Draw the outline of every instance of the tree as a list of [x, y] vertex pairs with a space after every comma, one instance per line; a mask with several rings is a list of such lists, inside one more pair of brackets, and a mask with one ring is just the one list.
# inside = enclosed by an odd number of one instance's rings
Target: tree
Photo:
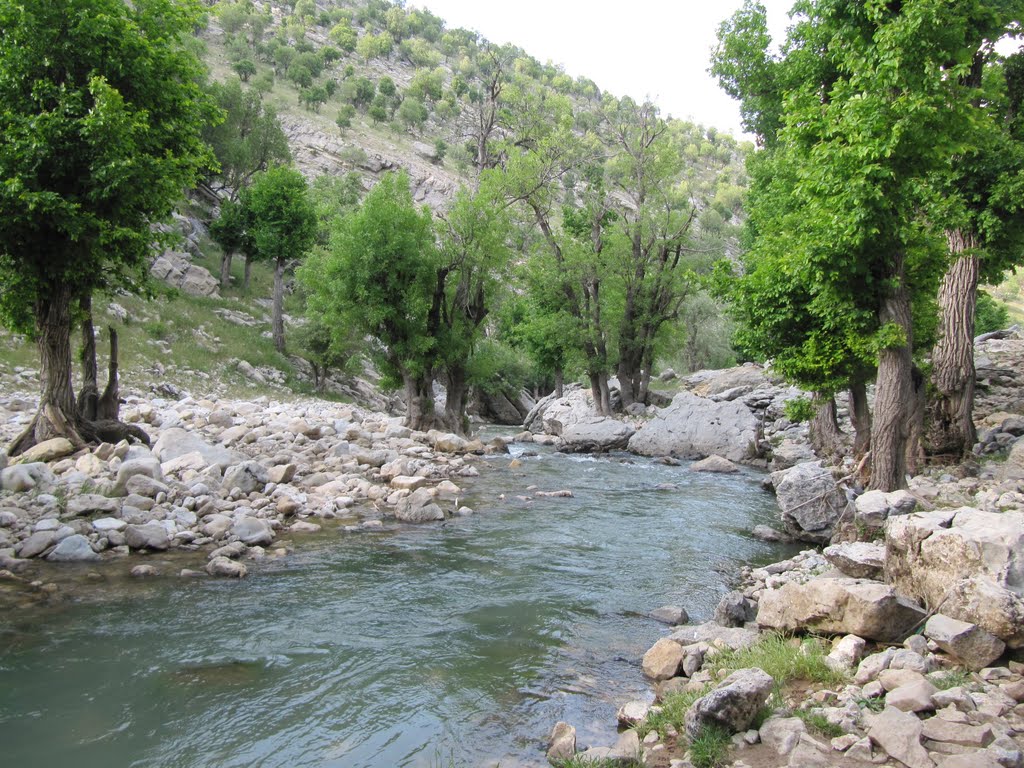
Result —
[[[871, 488], [889, 491], [905, 485], [908, 453], [913, 456], [917, 392], [914, 383], [915, 317], [926, 317], [920, 309], [933, 300], [943, 262], [932, 223], [936, 216], [934, 189], [924, 182], [970, 146], [970, 103], [961, 84], [981, 43], [978, 20], [992, 11], [978, 3], [949, 3], [938, 0], [909, 0], [890, 4], [839, 1], [799, 4], [803, 17], [792, 28], [781, 60], [767, 60], [757, 45], [736, 44], [735, 66], [726, 74], [760, 126], [777, 142], [796, 183], [787, 192], [794, 212], [809, 225], [802, 230], [800, 246], [811, 281], [809, 301], [848, 300], [856, 312], [872, 311], [876, 328], [870, 341], [879, 358], [872, 442]], [[778, 107], [778, 120], [770, 115]]]
[[223, 292], [230, 287], [230, 275], [231, 263], [235, 253], [247, 253], [247, 262], [253, 251], [247, 232], [246, 211], [237, 201], [225, 200], [221, 205], [218, 217], [211, 222], [209, 226], [210, 235], [222, 250], [220, 269], [220, 287]]
[[183, 191], [214, 161], [200, 134], [202, 125], [217, 122], [217, 111], [199, 85], [204, 69], [183, 44], [202, 16], [198, 2], [163, 0], [30, 0], [0, 5], [0, 169], [0, 301], [4, 321], [35, 333], [40, 357], [41, 383], [39, 410], [29, 429], [10, 447], [17, 454], [38, 441], [62, 434], [78, 444], [101, 434], [79, 415], [72, 388], [70, 336], [73, 304], [98, 289], [124, 282], [145, 264], [153, 239], [151, 224], [168, 215]]
[[329, 250], [311, 259], [299, 272], [299, 277], [309, 292], [309, 305], [342, 339], [352, 326], [374, 339], [372, 351], [386, 386], [404, 386], [407, 405], [407, 425], [414, 429], [429, 429], [436, 424], [432, 388], [435, 373], [437, 333], [440, 321], [440, 304], [435, 304], [439, 262], [430, 211], [414, 206], [407, 175], [389, 173], [369, 192], [360, 207], [342, 220], [332, 237]]
[[273, 108], [265, 104], [257, 92], [243, 90], [238, 80], [231, 79], [223, 83], [211, 83], [208, 90], [213, 100], [224, 113], [225, 119], [221, 122], [203, 126], [202, 135], [215, 154], [219, 168], [211, 171], [207, 182], [215, 193], [226, 193], [230, 200], [235, 200], [255, 174], [277, 165], [289, 162], [291, 158], [287, 140]]
[[244, 58], [233, 63], [232, 67], [243, 83], [248, 81], [251, 76], [257, 74], [257, 68], [255, 62], [248, 58]]
[[301, 261], [312, 246], [317, 236], [316, 216], [305, 179], [300, 172], [290, 167], [279, 166], [257, 176], [250, 188], [245, 191], [242, 200], [247, 226], [246, 236], [251, 243], [256, 257], [274, 263], [274, 281], [272, 311], [272, 332], [275, 349], [281, 353], [285, 352], [283, 313], [284, 273], [291, 264]]
[[340, 21], [330, 30], [329, 37], [334, 42], [346, 53], [350, 53], [355, 52], [358, 38], [357, 34], [347, 19]]

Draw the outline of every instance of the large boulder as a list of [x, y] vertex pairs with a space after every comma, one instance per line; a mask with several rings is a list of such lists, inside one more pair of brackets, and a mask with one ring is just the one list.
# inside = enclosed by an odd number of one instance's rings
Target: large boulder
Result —
[[738, 390], [745, 394], [768, 382], [763, 367], [753, 364], [747, 364], [729, 369], [699, 371], [687, 376], [684, 382], [691, 390], [695, 394], [701, 397], [710, 398]]
[[401, 521], [417, 523], [444, 520], [446, 515], [434, 501], [434, 497], [430, 489], [421, 488], [414, 491], [408, 496], [399, 501], [395, 511], [396, 518]]
[[787, 534], [799, 540], [815, 543], [826, 543], [831, 538], [835, 524], [842, 514], [847, 502], [845, 495], [839, 488], [830, 471], [819, 462], [806, 462], [785, 470], [772, 473], [771, 477], [781, 512], [781, 520]]
[[92, 562], [100, 560], [100, 556], [93, 550], [87, 538], [80, 534], [74, 534], [61, 540], [46, 559], [55, 562]]
[[143, 525], [128, 525], [124, 530], [125, 541], [131, 549], [167, 550], [170, 545], [170, 538], [166, 528], [158, 522], [153, 522]]
[[917, 505], [917, 499], [906, 490], [900, 490], [890, 493], [874, 490], [863, 494], [856, 499], [854, 521], [866, 527], [881, 528], [889, 517], [912, 513]]
[[249, 516], [243, 516], [236, 520], [230, 530], [231, 535], [237, 537], [239, 541], [248, 546], [268, 545], [273, 542], [275, 535], [270, 523], [265, 520]]
[[138, 458], [123, 462], [118, 469], [114, 487], [111, 492], [113, 496], [124, 496], [128, 494], [128, 485], [130, 480], [138, 475], [162, 483], [163, 475], [160, 463], [156, 458]]
[[19, 464], [0, 470], [0, 490], [19, 492], [29, 491], [37, 488], [42, 489], [52, 487], [56, 482], [56, 477], [47, 464], [40, 462]]
[[237, 488], [244, 494], [255, 492], [262, 492], [269, 481], [269, 474], [266, 468], [255, 461], [245, 461], [230, 468], [225, 472], [222, 485], [224, 489], [229, 490]]
[[801, 630], [840, 634], [850, 634], [881, 642], [901, 642], [926, 615], [924, 610], [910, 601], [897, 595], [891, 586], [873, 581], [849, 578], [818, 577], [805, 583], [789, 582], [778, 589], [770, 589], [761, 594], [756, 621], [761, 627], [790, 632]]
[[567, 452], [601, 452], [626, 448], [630, 438], [636, 430], [626, 422], [608, 417], [588, 416], [564, 428], [561, 433], [560, 447]]
[[628, 450], [642, 455], [655, 456], [671, 455], [682, 458], [701, 458], [714, 454], [733, 461], [741, 461], [754, 458], [758, 451], [758, 423], [752, 412], [740, 402], [715, 402], [687, 392], [679, 392], [669, 406], [660, 410], [657, 415], [629, 439]]
[[578, 389], [553, 400], [542, 409], [542, 420], [543, 432], [554, 435], [561, 435], [565, 429], [587, 418], [593, 417], [595, 412], [590, 391]]
[[1005, 643], [976, 624], [959, 621], [943, 614], [934, 614], [924, 626], [924, 634], [941, 648], [955, 657], [968, 668], [977, 671], [989, 666], [1005, 652]]
[[209, 466], [218, 466], [221, 470], [238, 463], [244, 459], [242, 455], [223, 447], [209, 445], [199, 434], [177, 427], [173, 427], [162, 432], [152, 449], [155, 456], [162, 462], [167, 462], [187, 454], [199, 453]]
[[886, 573], [889, 580], [901, 593], [935, 607], [951, 618], [978, 625], [1014, 649], [1024, 647], [1024, 512], [993, 513], [965, 507], [961, 509], [912, 514], [889, 519], [886, 525]]
[[723, 727], [732, 733], [744, 731], [748, 729], [758, 713], [765, 704], [774, 687], [774, 680], [769, 674], [758, 668], [750, 668], [736, 671], [730, 675], [711, 692], [695, 701], [685, 715], [686, 734], [691, 738], [696, 738], [704, 727], [710, 725]]
[[36, 444], [18, 456], [18, 463], [50, 462], [68, 455], [74, 452], [75, 448], [71, 441], [63, 437], [57, 437]]

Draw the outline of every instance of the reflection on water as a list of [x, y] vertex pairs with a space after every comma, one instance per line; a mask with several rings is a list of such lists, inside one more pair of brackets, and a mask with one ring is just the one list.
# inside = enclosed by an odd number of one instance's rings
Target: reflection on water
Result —
[[[360, 766], [543, 765], [542, 745], [554, 721], [575, 723], [581, 745], [614, 740], [614, 708], [628, 698], [648, 695], [638, 667], [642, 652], [665, 630], [643, 614], [665, 603], [683, 604], [697, 620], [708, 618], [726, 587], [722, 574], [775, 551], [744, 533], [770, 517], [775, 504], [752, 475], [701, 475], [639, 459], [572, 457], [541, 451], [509, 470], [509, 456], [489, 459], [463, 501], [478, 512], [472, 517], [391, 532], [348, 535], [329, 532], [303, 541], [294, 557], [256, 566], [245, 581], [165, 580], [112, 584], [109, 601], [76, 603], [58, 610], [22, 610], [0, 627], [0, 736], [8, 765], [239, 767]], [[520, 500], [530, 485], [542, 490], [573, 489], [574, 497]]]

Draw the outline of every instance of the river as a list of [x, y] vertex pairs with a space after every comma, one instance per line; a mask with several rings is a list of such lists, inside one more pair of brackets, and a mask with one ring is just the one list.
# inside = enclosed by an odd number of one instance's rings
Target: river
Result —
[[[781, 549], [752, 539], [747, 531], [778, 513], [758, 474], [706, 475], [626, 455], [608, 457], [566, 456], [541, 448], [510, 470], [508, 456], [487, 459], [464, 500], [477, 514], [435, 525], [411, 526], [378, 533], [345, 534], [334, 528], [297, 541], [295, 555], [252, 565], [246, 580], [124, 579], [90, 587], [104, 599], [77, 599], [55, 607], [9, 611], [0, 625], [0, 736], [6, 765], [158, 768], [436, 767], [545, 765], [543, 743], [556, 720], [575, 724], [581, 746], [614, 742], [614, 710], [627, 699], [650, 696], [639, 669], [640, 656], [666, 629], [643, 614], [664, 604], [682, 604], [695, 620], [707, 620], [741, 564], [779, 556]], [[543, 490], [572, 489], [574, 497], [521, 500], [531, 485]]]

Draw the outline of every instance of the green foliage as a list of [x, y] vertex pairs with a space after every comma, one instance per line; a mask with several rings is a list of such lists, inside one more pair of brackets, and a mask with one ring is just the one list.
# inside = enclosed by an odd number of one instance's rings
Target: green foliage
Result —
[[786, 418], [793, 423], [799, 423], [808, 422], [812, 420], [815, 414], [815, 408], [809, 397], [795, 397], [785, 402], [784, 407], [784, 413]]
[[358, 35], [348, 20], [341, 20], [330, 30], [329, 35], [330, 39], [343, 51], [350, 53], [356, 51]]
[[343, 104], [339, 109], [336, 118], [336, 125], [343, 131], [351, 126], [352, 119], [355, 118], [356, 110], [354, 106], [350, 104]]
[[385, 58], [391, 53], [393, 42], [391, 36], [383, 32], [378, 34], [368, 33], [359, 38], [356, 47], [356, 51], [359, 56], [368, 61], [378, 58]]
[[731, 734], [728, 729], [720, 726], [707, 725], [702, 727], [697, 736], [690, 741], [690, 748], [691, 760], [695, 768], [721, 768], [727, 764], [728, 751], [731, 745]]
[[671, 726], [678, 733], [685, 733], [685, 715], [695, 701], [710, 692], [711, 686], [706, 686], [687, 691], [683, 691], [670, 694], [662, 701], [660, 711], [650, 713], [644, 721], [636, 726], [636, 730], [641, 739], [651, 732], [656, 731], [665, 739], [667, 726]]
[[366, 77], [358, 77], [354, 82], [354, 90], [351, 98], [354, 105], [358, 108], [364, 108], [373, 101], [376, 90], [376, 86], [373, 81]]
[[375, 339], [374, 354], [387, 385], [398, 386], [404, 374], [421, 372], [430, 368], [435, 341], [427, 332], [427, 317], [436, 277], [437, 257], [430, 213], [416, 210], [409, 188], [408, 177], [403, 174], [387, 174], [368, 194], [360, 207], [341, 221], [332, 236], [329, 249], [310, 258], [297, 275], [309, 294], [309, 310], [321, 317], [338, 339], [344, 339], [348, 329], [354, 327]]
[[841, 726], [831, 723], [824, 714], [818, 710], [802, 709], [797, 709], [793, 711], [793, 715], [799, 718], [804, 722], [811, 732], [819, 736], [831, 739], [844, 735], [845, 731]]
[[800, 641], [775, 633], [763, 635], [754, 645], [742, 650], [728, 650], [714, 655], [706, 662], [705, 669], [715, 676], [727, 670], [733, 671], [757, 666], [775, 679], [777, 689], [794, 680], [803, 680], [831, 685], [840, 684], [846, 680], [846, 675], [829, 667], [825, 660], [826, 654], [820, 640], [810, 637]]
[[247, 83], [251, 76], [255, 75], [257, 71], [256, 64], [250, 59], [246, 58], [235, 62], [232, 66], [233, 69], [242, 81]]
[[184, 188], [196, 182], [202, 170], [215, 162], [200, 133], [202, 126], [219, 122], [219, 113], [199, 85], [205, 71], [185, 43], [202, 17], [202, 7], [194, 1], [140, 0], [129, 5], [119, 0], [37, 0], [33, 2], [0, 4], [0, 205], [0, 318], [13, 326], [23, 326], [31, 308], [70, 301], [70, 295], [87, 296], [100, 287], [130, 280], [146, 264], [153, 238], [151, 224], [168, 215]]
[[251, 244], [253, 256], [261, 260], [283, 263], [292, 259], [300, 259], [312, 246], [317, 233], [315, 211], [309, 196], [305, 179], [298, 170], [285, 166], [279, 166], [256, 175], [251, 186], [242, 193], [241, 204], [246, 225], [246, 237]]
[[238, 80], [233, 79], [223, 83], [212, 83], [209, 87], [210, 96], [226, 116], [222, 123], [204, 125], [203, 136], [215, 153], [220, 168], [212, 178], [234, 196], [250, 181], [254, 174], [290, 160], [290, 153], [287, 141], [273, 108], [265, 105], [257, 92], [243, 90]]
[[409, 127], [420, 127], [425, 123], [429, 115], [427, 108], [423, 102], [411, 97], [406, 97], [402, 102], [397, 113], [399, 118], [403, 124]]
[[977, 303], [975, 311], [975, 334], [979, 335], [1007, 328], [1010, 324], [1009, 310], [1007, 306], [984, 291], [979, 291], [977, 297]]
[[642, 763], [638, 760], [623, 761], [619, 759], [600, 759], [594, 760], [577, 755], [570, 758], [552, 760], [550, 763], [553, 768], [642, 768]]

